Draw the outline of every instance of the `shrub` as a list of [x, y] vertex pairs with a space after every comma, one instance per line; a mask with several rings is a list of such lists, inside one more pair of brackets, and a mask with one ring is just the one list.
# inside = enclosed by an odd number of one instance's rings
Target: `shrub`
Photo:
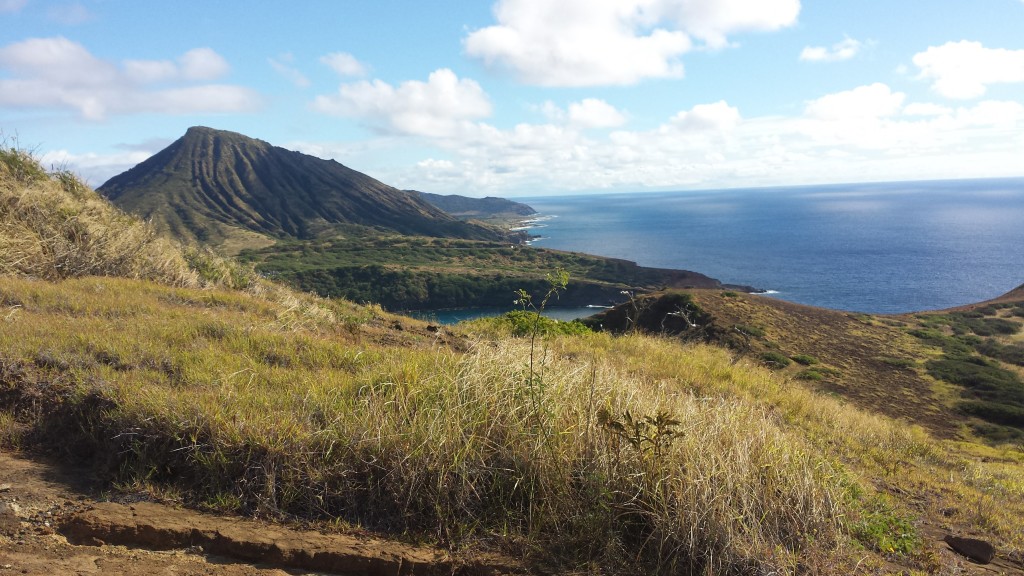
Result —
[[525, 310], [516, 310], [507, 313], [494, 319], [498, 324], [507, 327], [514, 336], [530, 336], [536, 328], [538, 334], [547, 335], [576, 335], [592, 332], [588, 327], [576, 320], [565, 322], [549, 318], [533, 311]]
[[990, 339], [983, 342], [976, 347], [977, 351], [982, 354], [989, 357], [1020, 366], [1024, 366], [1024, 344], [1016, 343], [1004, 345]]
[[761, 363], [767, 367], [774, 369], [781, 369], [789, 366], [792, 362], [788, 357], [780, 353], [772, 351], [762, 353], [760, 356]]
[[796, 374], [797, 379], [812, 381], [821, 381], [826, 377], [820, 371], [813, 369], [805, 369]]
[[978, 417], [987, 421], [999, 424], [1021, 428], [1024, 428], [1024, 408], [1001, 403], [975, 400], [961, 402], [958, 406], [960, 410], [967, 414]]
[[737, 331], [752, 337], [759, 338], [763, 338], [766, 333], [762, 328], [750, 325], [744, 324], [736, 324], [733, 328]]

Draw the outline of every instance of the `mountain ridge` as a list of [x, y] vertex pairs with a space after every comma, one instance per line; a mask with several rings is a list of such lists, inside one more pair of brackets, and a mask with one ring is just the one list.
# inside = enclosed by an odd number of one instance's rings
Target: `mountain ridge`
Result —
[[152, 221], [157, 228], [180, 239], [216, 245], [265, 245], [279, 238], [311, 239], [348, 225], [387, 229], [404, 234], [494, 240], [504, 236], [499, 229], [460, 221], [417, 196], [404, 192], [341, 164], [289, 150], [238, 133], [198, 126], [189, 128], [186, 134], [142, 163], [104, 183], [96, 190], [122, 209]]

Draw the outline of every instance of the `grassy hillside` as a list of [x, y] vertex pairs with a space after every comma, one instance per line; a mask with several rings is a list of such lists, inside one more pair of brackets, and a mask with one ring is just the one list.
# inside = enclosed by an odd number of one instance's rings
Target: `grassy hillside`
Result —
[[[6, 249], [0, 260], [0, 446], [82, 456], [121, 490], [157, 495], [198, 507], [281, 520], [314, 519], [326, 530], [356, 525], [394, 535], [440, 543], [465, 553], [492, 548], [520, 556], [551, 573], [742, 574], [954, 573], [927, 541], [933, 529], [981, 535], [996, 542], [1002, 558], [1024, 560], [1024, 453], [1013, 445], [990, 447], [941, 439], [925, 429], [864, 410], [720, 346], [634, 333], [542, 333], [506, 317], [444, 330], [351, 303], [302, 295], [237, 272], [246, 282], [211, 281], [219, 261], [182, 260], [197, 279], [191, 284], [173, 276], [59, 275], [48, 278], [19, 269]], [[31, 179], [4, 176], [2, 190], [37, 188], [61, 195], [60, 179], [36, 168]], [[52, 212], [53, 225], [78, 221], [84, 212], [68, 209]], [[113, 235], [139, 223], [124, 218], [111, 224]]]
[[840, 396], [863, 408], [922, 425], [941, 437], [979, 438], [996, 442], [1024, 442], [1024, 296], [1013, 292], [993, 302], [951, 311], [892, 316], [876, 316], [820, 309], [761, 296], [725, 291], [701, 291], [640, 296], [632, 301], [587, 322], [617, 332], [637, 329], [723, 345], [824, 393]]

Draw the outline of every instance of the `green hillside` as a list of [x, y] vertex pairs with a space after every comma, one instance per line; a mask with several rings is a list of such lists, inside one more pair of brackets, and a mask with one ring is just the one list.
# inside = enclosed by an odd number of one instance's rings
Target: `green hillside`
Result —
[[[992, 540], [998, 551], [997, 569], [1011, 574], [1024, 558], [1024, 453], [1015, 442], [991, 445], [947, 437], [935, 430], [925, 404], [909, 406], [895, 419], [858, 400], [844, 384], [862, 356], [827, 355], [787, 327], [788, 311], [744, 319], [747, 336], [769, 340], [787, 357], [812, 356], [838, 370], [832, 390], [788, 373], [740, 350], [678, 337], [680, 333], [644, 334], [635, 326], [619, 335], [563, 328], [526, 313], [446, 329], [347, 302], [298, 293], [260, 278], [235, 263], [200, 254], [184, 255], [156, 239], [135, 254], [107, 253], [118, 245], [97, 240], [146, 229], [137, 219], [121, 215], [66, 174], [47, 174], [25, 154], [6, 151], [0, 160], [0, 272], [0, 448], [81, 459], [105, 481], [106, 495], [147, 494], [197, 508], [282, 522], [315, 521], [322, 530], [382, 535], [437, 544], [463, 557], [496, 551], [516, 557], [537, 574], [950, 574], [965, 566], [935, 546], [942, 533], [968, 534]], [[119, 265], [69, 267], [58, 257], [27, 269], [24, 254], [86, 254], [90, 262], [118, 261]], [[835, 324], [846, 340], [883, 338], [889, 333]], [[685, 299], [672, 302], [689, 327], [700, 319]], [[755, 297], [714, 290], [715, 298], [757, 306]], [[910, 361], [918, 362], [916, 337], [900, 331]], [[868, 329], [886, 318], [853, 319]]]

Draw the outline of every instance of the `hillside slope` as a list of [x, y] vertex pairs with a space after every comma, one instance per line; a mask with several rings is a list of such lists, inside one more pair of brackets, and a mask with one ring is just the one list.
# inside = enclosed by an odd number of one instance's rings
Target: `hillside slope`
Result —
[[503, 198], [494, 197], [474, 198], [458, 195], [443, 195], [414, 191], [408, 191], [418, 195], [435, 206], [454, 216], [461, 218], [467, 218], [488, 219], [498, 217], [522, 217], [536, 214], [535, 210], [528, 205]]
[[312, 238], [346, 224], [380, 228], [405, 234], [498, 240], [503, 235], [496, 229], [460, 221], [414, 195], [398, 190], [338, 163], [283, 149], [237, 133], [194, 126], [181, 138], [142, 163], [102, 184], [97, 190], [121, 209], [152, 221], [158, 229], [181, 239], [225, 246], [231, 251], [238, 246], [267, 245], [267, 238]]
[[[123, 554], [69, 550], [52, 528], [71, 534], [66, 517], [119, 508], [131, 528], [166, 546], [169, 534], [136, 521], [155, 507], [93, 506], [97, 499], [154, 500], [273, 521], [302, 520], [327, 533], [351, 530], [363, 542], [368, 530], [434, 545], [458, 559], [502, 551], [543, 574], [883, 574], [888, 573], [977, 574], [994, 566], [997, 573], [1020, 575], [1024, 553], [1023, 453], [1010, 445], [998, 447], [943, 441], [914, 426], [856, 408], [720, 347], [634, 333], [616, 336], [580, 329], [543, 331], [531, 315], [515, 315], [450, 329], [386, 314], [378, 309], [296, 293], [215, 261], [178, 256], [203, 282], [188, 287], [170, 277], [135, 277], [133, 266], [106, 269], [104, 278], [79, 269], [50, 281], [17, 267], [20, 252], [1, 250], [0, 260], [0, 451], [48, 452], [64, 463], [79, 459], [102, 483], [82, 501], [62, 495], [43, 502], [22, 484], [12, 459], [1, 458], [0, 515], [0, 567], [61, 569], [73, 554], [102, 571], [125, 565]], [[69, 232], [62, 241], [102, 262], [108, 245], [91, 239], [115, 237], [139, 223], [127, 217], [95, 227], [70, 187], [18, 156], [7, 158], [15, 188], [47, 191], [64, 202], [27, 220]], [[996, 564], [978, 569], [955, 556], [941, 541], [944, 534], [980, 536], [996, 544]], [[265, 539], [242, 551], [249, 562], [281, 561], [283, 548]], [[210, 558], [191, 567], [210, 574], [241, 573]], [[45, 235], [4, 238], [28, 246], [48, 244]], [[200, 541], [225, 543], [214, 531], [204, 531]], [[292, 555], [313, 559], [324, 551], [304, 550]], [[168, 563], [142, 554], [161, 569]]]

